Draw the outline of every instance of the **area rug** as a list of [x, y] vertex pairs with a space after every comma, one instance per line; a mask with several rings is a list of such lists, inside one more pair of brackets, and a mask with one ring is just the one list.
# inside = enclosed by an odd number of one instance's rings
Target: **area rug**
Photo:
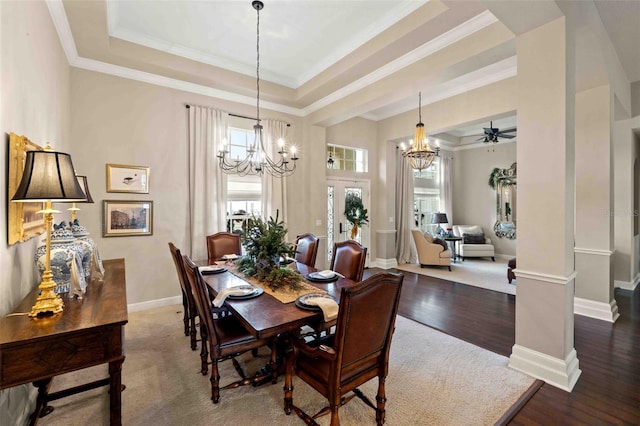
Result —
[[458, 261], [451, 264], [451, 272], [446, 267], [428, 266], [422, 268], [417, 264], [404, 264], [398, 265], [397, 269], [423, 275], [430, 276], [486, 289], [514, 295], [516, 294], [516, 279], [509, 285], [507, 277], [507, 265], [508, 259], [496, 258], [495, 263], [488, 258], [479, 258], [475, 259], [467, 259], [463, 261]]
[[[147, 311], [131, 313], [125, 330], [127, 355], [122, 376], [126, 389], [122, 395], [123, 425], [279, 425], [299, 425], [304, 423], [294, 414], [286, 416], [283, 410], [283, 377], [275, 385], [267, 384], [256, 388], [249, 386], [221, 391], [220, 404], [211, 403], [209, 377], [200, 375], [199, 351], [190, 351], [188, 338], [182, 333], [182, 306], [171, 306]], [[493, 425], [534, 382], [532, 378], [509, 368], [507, 358], [462, 341], [402, 317], [398, 317], [390, 355], [389, 374], [387, 384], [386, 425]], [[108, 395], [105, 387], [58, 400], [51, 403], [56, 409], [41, 422], [47, 425], [109, 425]], [[360, 425], [375, 424], [375, 412], [356, 397], [340, 409], [341, 425]], [[99, 366], [54, 378], [51, 392], [107, 376], [107, 367]], [[294, 402], [308, 413], [315, 413], [325, 406], [325, 400], [314, 390], [296, 378], [294, 382]], [[268, 350], [261, 349], [257, 358], [245, 353], [239, 359], [249, 374], [268, 362]], [[238, 378], [230, 361], [220, 363], [221, 384], [230, 383]], [[377, 388], [377, 378], [359, 388], [374, 401]], [[330, 418], [326, 415], [317, 421], [322, 425], [328, 425]]]

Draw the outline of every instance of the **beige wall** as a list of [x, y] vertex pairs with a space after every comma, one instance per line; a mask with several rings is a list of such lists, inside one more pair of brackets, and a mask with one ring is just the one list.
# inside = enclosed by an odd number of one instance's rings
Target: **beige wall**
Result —
[[[83, 204], [78, 217], [97, 243], [103, 258], [125, 258], [126, 266], [128, 303], [133, 304], [174, 297], [180, 293], [174, 266], [170, 259], [167, 243], [171, 241], [187, 253], [190, 244], [188, 230], [188, 165], [187, 110], [185, 105], [189, 103], [214, 107], [238, 114], [252, 115], [256, 112], [251, 107], [103, 74], [73, 68], [71, 98], [73, 121], [71, 129], [76, 170], [87, 176], [95, 204]], [[153, 235], [133, 237], [102, 237], [102, 200], [150, 200], [154, 202]], [[106, 193], [106, 167], [107, 163], [150, 166], [149, 194]], [[304, 172], [297, 172], [288, 182], [290, 186], [290, 230], [293, 234], [311, 223], [310, 215], [304, 207], [301, 214], [292, 207], [302, 205], [299, 194], [311, 193]], [[299, 145], [303, 140], [301, 119], [261, 111], [265, 117], [282, 119], [293, 124], [289, 134]], [[304, 144], [301, 148], [301, 171], [312, 163], [313, 150]]]
[[498, 238], [493, 231], [493, 226], [496, 221], [496, 191], [488, 185], [489, 176], [494, 167], [509, 168], [516, 160], [517, 143], [500, 142], [494, 145], [478, 147], [473, 149], [459, 150], [454, 153], [453, 168], [454, 172], [453, 191], [453, 224], [464, 225], [477, 225], [482, 226], [486, 237], [490, 238], [498, 255], [516, 256], [516, 241], [505, 238]]
[[[35, 2], [0, 1], [0, 23], [1, 39], [0, 56], [1, 70], [0, 125], [4, 139], [0, 147], [2, 162], [6, 165], [9, 132], [27, 136], [31, 141], [40, 145], [50, 142], [54, 149], [69, 153], [70, 143], [69, 132], [70, 112], [69, 68], [45, 3]], [[0, 316], [9, 313], [22, 298], [39, 283], [39, 276], [34, 266], [33, 255], [40, 242], [40, 238], [34, 238], [26, 242], [7, 246], [6, 199], [14, 194], [8, 194], [5, 167], [0, 175], [0, 184], [3, 207], [0, 211], [0, 239], [3, 243], [0, 247]], [[33, 386], [25, 385], [0, 391], [0, 425], [24, 424], [32, 409], [35, 392]], [[57, 209], [66, 210], [67, 205], [59, 204]]]

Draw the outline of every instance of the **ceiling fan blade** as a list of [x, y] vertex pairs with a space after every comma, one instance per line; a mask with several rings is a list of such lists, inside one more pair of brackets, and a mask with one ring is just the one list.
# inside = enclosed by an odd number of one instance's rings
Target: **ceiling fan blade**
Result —
[[479, 138], [474, 141], [481, 141], [485, 139], [485, 136], [483, 136]]
[[500, 133], [516, 132], [517, 131], [517, 127], [511, 127], [513, 128], [509, 128], [501, 130]]
[[515, 137], [515, 135], [508, 135], [500, 133], [500, 134], [497, 135], [498, 137], [503, 138], [511, 139]]

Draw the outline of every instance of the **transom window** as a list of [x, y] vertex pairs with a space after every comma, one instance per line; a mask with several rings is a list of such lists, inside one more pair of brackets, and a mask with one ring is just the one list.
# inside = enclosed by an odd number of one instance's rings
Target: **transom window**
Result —
[[352, 171], [359, 173], [366, 173], [368, 170], [368, 151], [364, 149], [353, 148], [331, 144], [327, 144], [327, 167], [331, 169], [338, 170]]

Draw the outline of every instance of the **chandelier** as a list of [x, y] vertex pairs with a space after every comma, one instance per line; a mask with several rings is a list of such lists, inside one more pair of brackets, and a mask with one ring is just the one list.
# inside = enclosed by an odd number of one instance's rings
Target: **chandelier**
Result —
[[251, 5], [257, 12], [257, 41], [256, 46], [257, 58], [256, 75], [257, 101], [256, 106], [257, 115], [254, 127], [254, 143], [247, 148], [245, 158], [232, 159], [227, 144], [218, 153], [219, 164], [223, 172], [242, 176], [251, 175], [261, 175], [265, 172], [274, 177], [280, 178], [292, 175], [296, 168], [296, 163], [298, 159], [295, 145], [287, 146], [286, 141], [281, 137], [277, 142], [277, 152], [275, 158], [271, 158], [270, 151], [265, 148], [270, 146], [265, 141], [260, 116], [260, 52], [259, 48], [260, 34], [260, 22], [259, 13], [264, 7], [263, 1], [254, 0]]
[[414, 141], [409, 149], [403, 149], [403, 155], [408, 161], [410, 165], [413, 169], [420, 170], [426, 169], [432, 164], [435, 157], [439, 156], [439, 147], [433, 149], [429, 146], [427, 137], [425, 131], [424, 125], [421, 118], [421, 91], [419, 94], [419, 122], [416, 126]]

